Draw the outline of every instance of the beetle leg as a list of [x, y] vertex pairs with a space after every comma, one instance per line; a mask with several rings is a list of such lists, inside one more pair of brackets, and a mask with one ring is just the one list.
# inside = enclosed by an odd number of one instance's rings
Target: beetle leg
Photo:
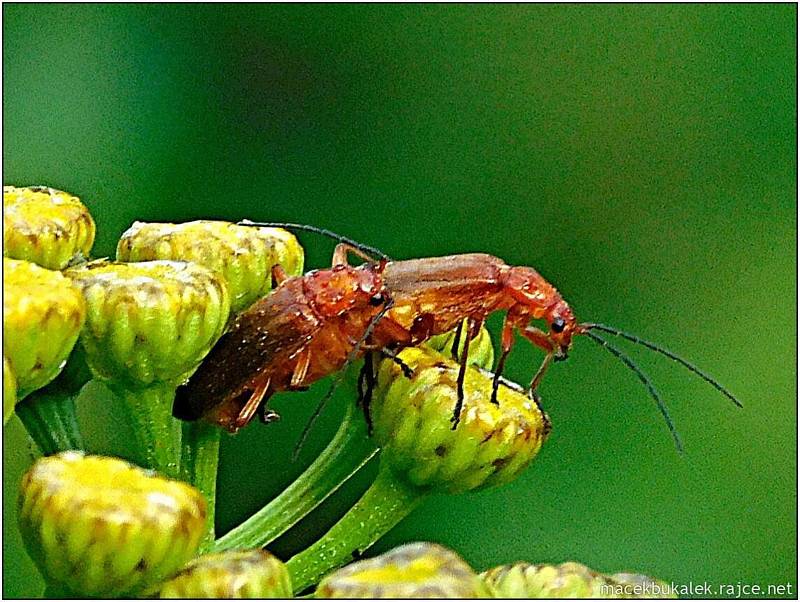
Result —
[[234, 425], [237, 430], [248, 424], [262, 403], [266, 401], [265, 396], [268, 390], [272, 378], [261, 375], [257, 379], [255, 389], [235, 420]]
[[534, 376], [530, 384], [529, 393], [532, 399], [538, 400], [538, 395], [536, 391], [541, 380], [552, 361], [554, 356], [554, 346], [547, 333], [536, 327], [529, 325], [521, 330], [521, 334], [535, 345], [546, 351], [546, 355], [541, 365]]
[[514, 342], [513, 331], [514, 325], [513, 318], [507, 313], [503, 325], [501, 341], [501, 353], [495, 371], [493, 383], [491, 402], [498, 406], [497, 394], [501, 377], [506, 359], [512, 349]]
[[418, 341], [407, 329], [387, 315], [382, 318], [376, 327], [370, 340], [377, 342], [380, 346], [383, 343], [397, 344], [401, 346], [408, 346]]
[[471, 340], [475, 339], [479, 334], [484, 322], [484, 319], [480, 319], [474, 318], [475, 319], [470, 319], [469, 324], [468, 335]]
[[335, 247], [332, 259], [332, 266], [335, 267], [339, 265], [347, 265], [348, 252], [371, 264], [375, 264], [375, 259], [362, 251], [346, 243], [340, 243]]
[[271, 269], [271, 273], [273, 288], [279, 286], [288, 279], [288, 275], [286, 273], [284, 268], [279, 264], [274, 264]]
[[[463, 407], [464, 397], [464, 383], [466, 372], [470, 342], [470, 338], [469, 334], [473, 329], [473, 319], [469, 319], [468, 331], [464, 342], [464, 346], [461, 354], [459, 372], [457, 382], [457, 401], [451, 421], [453, 424], [451, 428], [454, 430], [458, 425]], [[460, 334], [460, 325], [458, 331]]]
[[529, 396], [538, 404], [540, 399], [537, 390], [539, 384], [546, 370], [552, 361], [554, 354], [549, 352], [545, 357], [541, 365], [531, 382], [529, 389]]
[[381, 351], [383, 355], [389, 358], [402, 369], [404, 376], [409, 379], [413, 378], [414, 373], [413, 369], [409, 366], [399, 357], [397, 353], [388, 347], [384, 347]]
[[435, 324], [435, 317], [430, 313], [424, 313], [414, 318], [410, 331], [411, 340], [415, 343], [418, 343], [426, 340], [432, 336], [433, 331]]
[[375, 383], [374, 360], [374, 354], [371, 352], [366, 354], [364, 364], [359, 375], [359, 398], [358, 403], [363, 411], [369, 435], [372, 435], [373, 425], [370, 410], [371, 401]]
[[306, 376], [310, 364], [311, 356], [310, 348], [308, 346], [300, 352], [290, 382], [290, 388], [295, 389], [301, 388], [301, 386]]
[[554, 345], [548, 334], [535, 326], [528, 325], [520, 329], [522, 336], [547, 353], [552, 353], [554, 350]]
[[505, 362], [510, 350], [503, 350], [499, 358], [493, 380], [491, 403], [499, 406], [499, 402], [497, 396], [500, 381]]
[[451, 354], [454, 359], [458, 359], [458, 350], [460, 343], [461, 336], [463, 327], [463, 321], [461, 321], [456, 328], [454, 334], [454, 339], [453, 344], [451, 350]]

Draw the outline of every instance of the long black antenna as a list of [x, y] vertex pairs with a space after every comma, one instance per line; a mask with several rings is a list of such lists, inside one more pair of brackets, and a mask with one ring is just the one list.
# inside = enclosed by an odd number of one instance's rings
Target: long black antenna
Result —
[[665, 403], [646, 374], [625, 354], [611, 345], [604, 339], [588, 330], [583, 333], [599, 345], [607, 350], [619, 359], [636, 374], [639, 379], [647, 388], [651, 396], [655, 401], [661, 413], [665, 420], [674, 440], [677, 449], [679, 453], [683, 453], [684, 449], [679, 435], [669, 414], [667, 407]]
[[237, 225], [257, 227], [264, 227], [283, 228], [289, 230], [296, 230], [312, 232], [331, 238], [340, 242], [345, 243], [367, 254], [391, 262], [391, 258], [380, 250], [372, 246], [361, 243], [327, 229], [305, 224], [278, 222], [255, 222], [248, 220], [241, 220]]
[[313, 426], [320, 415], [325, 406], [332, 396], [335, 390], [342, 381], [346, 370], [349, 366], [356, 358], [362, 346], [370, 335], [378, 323], [393, 306], [393, 302], [390, 299], [384, 306], [379, 313], [372, 318], [364, 332], [357, 343], [349, 353], [342, 367], [325, 395], [318, 404], [314, 412], [305, 427], [297, 443], [294, 448], [292, 456], [292, 461], [296, 460], [302, 447], [307, 439]]
[[654, 343], [644, 340], [637, 336], [606, 325], [595, 323], [581, 324], [581, 327], [587, 335], [589, 330], [598, 330], [612, 334], [643, 346], [667, 357], [680, 364], [710, 384], [721, 393], [732, 401], [738, 407], [743, 407], [741, 402], [730, 392], [717, 381], [694, 365], [672, 352]]

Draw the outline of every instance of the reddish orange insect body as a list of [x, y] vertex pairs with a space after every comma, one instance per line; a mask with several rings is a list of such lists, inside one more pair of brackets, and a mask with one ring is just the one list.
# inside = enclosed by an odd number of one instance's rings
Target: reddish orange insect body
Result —
[[[649, 378], [621, 351], [609, 344], [597, 331], [616, 335], [666, 356], [703, 378], [739, 406], [736, 398], [707, 374], [669, 350], [612, 327], [593, 323], [578, 324], [571, 309], [556, 289], [532, 268], [509, 266], [497, 257], [480, 253], [392, 262], [378, 250], [315, 227], [295, 224], [242, 222], [247, 225], [310, 230], [344, 241], [334, 252], [334, 267], [283, 282], [280, 273], [274, 274], [280, 282], [275, 291], [238, 316], [230, 330], [218, 342], [200, 368], [178, 392], [173, 414], [188, 421], [203, 417], [234, 432], [249, 422], [258, 409], [266, 422], [278, 416], [267, 412], [263, 401], [276, 391], [303, 389], [316, 380], [342, 369], [352, 360], [369, 351], [381, 350], [394, 357], [394, 351], [457, 328], [456, 351], [464, 319], [469, 323], [461, 356], [458, 402], [453, 414], [453, 429], [459, 422], [469, 343], [489, 315], [496, 311], [507, 311], [502, 331], [501, 352], [495, 371], [495, 391], [514, 340], [514, 330], [547, 353], [528, 390], [535, 400], [538, 383], [552, 361], [566, 359], [575, 335], [585, 335], [614, 355], [636, 374], [656, 402], [680, 450], [681, 444], [665, 405]], [[345, 262], [348, 251], [371, 261], [370, 252], [383, 259], [352, 268]], [[538, 319], [545, 322], [546, 330], [531, 324]], [[361, 373], [370, 385], [371, 368]], [[363, 406], [368, 410], [369, 385]]]
[[173, 410], [174, 416], [186, 420], [204, 419], [234, 432], [246, 425], [258, 410], [265, 422], [277, 419], [277, 414], [266, 411], [266, 402], [274, 392], [289, 390], [302, 390], [315, 381], [342, 368], [352, 353], [362, 346], [365, 331], [389, 302], [382, 279], [383, 264], [369, 264], [354, 268], [343, 263], [343, 258], [337, 257], [339, 264], [331, 269], [315, 271], [301, 277], [284, 280], [280, 270], [276, 270], [278, 285], [274, 291], [237, 316], [229, 330], [221, 337], [194, 375], [178, 389]]
[[[496, 311], [507, 310], [502, 343], [503, 352], [507, 354], [513, 343], [513, 328], [517, 328], [523, 336], [542, 349], [559, 357], [566, 357], [574, 333], [579, 329], [571, 309], [554, 287], [532, 268], [509, 266], [498, 258], [484, 254], [465, 254], [461, 255], [393, 262], [388, 263], [384, 275], [387, 288], [391, 291], [394, 305], [378, 325], [373, 337], [388, 346], [393, 336], [405, 344], [418, 344], [431, 336], [449, 331], [456, 327], [466, 318], [471, 322], [470, 334], [474, 336], [488, 315]], [[549, 326], [548, 333], [531, 325], [531, 321], [543, 319]], [[401, 330], [407, 331], [407, 339], [402, 339], [397, 334]]]

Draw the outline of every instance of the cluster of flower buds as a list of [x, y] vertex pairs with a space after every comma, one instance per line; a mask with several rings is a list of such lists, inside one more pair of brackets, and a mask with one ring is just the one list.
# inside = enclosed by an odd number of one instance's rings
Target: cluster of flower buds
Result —
[[494, 591], [495, 597], [512, 598], [665, 598], [674, 597], [667, 583], [643, 575], [628, 573], [605, 575], [592, 570], [584, 565], [573, 562], [566, 562], [558, 565], [519, 563], [499, 566], [486, 571], [480, 575], [486, 584]]
[[596, 572], [581, 564], [570, 562], [559, 565], [536, 565], [522, 562], [496, 567], [477, 575], [471, 567], [454, 552], [439, 545], [424, 542], [404, 545], [376, 557], [355, 562], [326, 576], [315, 589], [315, 598], [389, 599], [408, 598], [493, 598], [511, 599], [659, 598], [672, 597], [668, 584], [642, 575], [620, 573], [608, 576]]
[[[573, 562], [557, 566], [520, 563], [494, 568], [479, 575], [455, 553], [436, 544], [414, 543], [331, 572], [364, 551], [433, 492], [456, 494], [504, 484], [517, 477], [539, 452], [550, 431], [550, 421], [540, 405], [520, 387], [502, 379], [493, 404], [493, 346], [485, 327], [471, 343], [462, 384], [457, 361], [466, 342], [452, 333], [431, 338], [424, 346], [406, 349], [379, 364], [370, 409], [374, 428], [373, 443], [365, 447], [364, 425], [354, 428], [352, 407], [333, 443], [359, 452], [348, 468], [333, 468], [343, 453], [327, 450], [281, 504], [217, 541], [216, 553], [199, 555], [212, 548], [219, 431], [204, 423], [181, 424], [171, 416], [175, 387], [191, 374], [224, 331], [232, 315], [270, 292], [274, 265], [291, 277], [303, 273], [304, 253], [294, 236], [283, 230], [209, 220], [175, 224], [137, 222], [118, 240], [116, 260], [89, 261], [96, 226], [86, 207], [74, 195], [44, 187], [4, 187], [4, 421], [16, 411], [45, 453], [79, 448], [80, 437], [64, 426], [75, 421], [73, 402], [89, 371], [123, 399], [140, 446], [146, 470], [122, 460], [68, 450], [37, 461], [22, 481], [17, 515], [26, 546], [46, 579], [51, 596], [159, 596], [163, 598], [270, 598], [302, 593], [318, 582], [315, 595], [327, 598], [632, 597], [664, 584], [637, 574], [602, 575]], [[285, 564], [261, 548], [267, 542], [251, 531], [259, 528], [275, 537], [323, 500], [375, 453], [375, 444], [381, 448], [379, 476], [363, 496], [325, 536]], [[458, 428], [453, 429], [453, 410], [463, 400]], [[291, 500], [300, 500], [301, 510], [286, 512]], [[65, 435], [46, 437], [61, 424]]]
[[228, 285], [231, 299], [231, 310], [235, 313], [245, 309], [271, 290], [271, 270], [274, 265], [279, 265], [290, 275], [302, 274], [304, 254], [297, 240], [293, 235], [282, 229], [241, 226], [226, 222], [201, 220], [180, 224], [135, 222], [122, 236], [117, 246], [117, 261], [135, 262], [157, 260], [177, 260], [191, 262], [204, 266], [221, 274]]
[[44, 453], [81, 446], [75, 414], [73, 397], [82, 384], [66, 385], [54, 382], [70, 356], [85, 318], [85, 304], [79, 291], [58, 271], [88, 256], [94, 241], [95, 224], [86, 207], [74, 195], [46, 187], [7, 187], [3, 189], [4, 266], [3, 271], [4, 307], [4, 422], [11, 418], [15, 409], [29, 433]]

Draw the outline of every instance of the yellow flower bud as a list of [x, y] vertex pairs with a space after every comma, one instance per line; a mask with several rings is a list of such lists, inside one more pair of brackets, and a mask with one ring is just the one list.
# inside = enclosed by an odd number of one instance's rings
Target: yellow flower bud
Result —
[[465, 399], [460, 422], [453, 430], [451, 420], [457, 400], [457, 382], [459, 366], [449, 357], [421, 347], [405, 349], [398, 357], [415, 371], [411, 379], [405, 377], [396, 362], [387, 360], [381, 363], [372, 411], [375, 438], [382, 450], [381, 461], [387, 463], [395, 473], [418, 487], [451, 492], [459, 492], [501, 484], [510, 481], [525, 468], [538, 452], [550, 429], [550, 422], [543, 410], [516, 385], [503, 381], [498, 392], [499, 405], [491, 404], [492, 375], [473, 366], [467, 368], [464, 386]]
[[40, 459], [23, 478], [19, 500], [20, 527], [26, 547], [49, 583], [79, 596], [108, 597], [146, 593], [173, 574], [195, 554], [205, 526], [206, 505], [200, 493], [185, 483], [165, 479], [118, 459], [99, 456], [86, 456], [82, 453], [71, 451]]
[[179, 380], [196, 367], [223, 331], [229, 314], [229, 297], [227, 287], [218, 274], [198, 265], [184, 262], [162, 261], [123, 263], [97, 261], [65, 272], [83, 292], [87, 306], [87, 322], [80, 339], [87, 353], [87, 361], [93, 372], [102, 378], [136, 386]]
[[3, 340], [4, 354], [16, 378], [19, 399], [51, 382], [61, 369], [74, 346], [84, 322], [86, 308], [80, 290], [59, 272], [46, 269], [30, 262], [4, 258], [3, 263]]
[[375, 558], [355, 562], [333, 573], [322, 580], [315, 593], [316, 598], [394, 599], [399, 598], [491, 598], [490, 591], [467, 563], [452, 551], [437, 544], [420, 542], [403, 545]]
[[251, 598], [291, 598], [292, 588], [288, 571], [283, 563], [267, 551], [257, 550], [233, 551], [202, 556], [193, 560], [178, 574], [161, 587], [160, 598], [181, 599], [206, 598], [238, 599]]
[[76, 196], [44, 186], [22, 187], [4, 186], [3, 191], [3, 203], [4, 255], [12, 258], [27, 260], [47, 268], [57, 270], [64, 268], [77, 253], [87, 257], [95, 240], [95, 224], [87, 209]]

